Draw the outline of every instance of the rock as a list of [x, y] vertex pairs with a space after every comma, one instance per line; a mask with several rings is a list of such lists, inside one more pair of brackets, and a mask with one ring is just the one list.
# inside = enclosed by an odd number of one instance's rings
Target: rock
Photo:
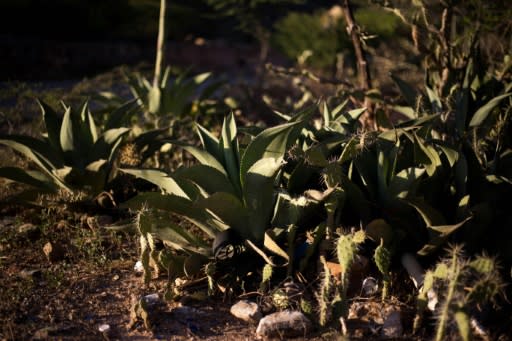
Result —
[[134, 271], [138, 274], [142, 274], [144, 272], [144, 268], [142, 263], [140, 260], [136, 262], [134, 266]]
[[275, 337], [284, 338], [305, 336], [312, 330], [312, 323], [303, 313], [296, 311], [289, 311], [288, 310], [271, 314], [261, 319], [258, 325], [256, 332], [257, 336], [270, 338]]
[[48, 242], [43, 246], [43, 251], [49, 261], [53, 263], [53, 262], [57, 262], [63, 260], [65, 255], [65, 251], [64, 247], [60, 244]]
[[232, 306], [230, 310], [231, 314], [238, 318], [250, 323], [258, 323], [262, 317], [262, 313], [257, 303], [246, 300], [241, 300]]
[[109, 324], [103, 324], [98, 327], [99, 332], [106, 334], [108, 334], [110, 332], [111, 328]]
[[35, 225], [30, 223], [26, 223], [21, 225], [17, 227], [17, 232], [20, 237], [25, 238], [31, 241], [35, 241], [40, 238], [41, 234], [41, 231], [39, 227]]

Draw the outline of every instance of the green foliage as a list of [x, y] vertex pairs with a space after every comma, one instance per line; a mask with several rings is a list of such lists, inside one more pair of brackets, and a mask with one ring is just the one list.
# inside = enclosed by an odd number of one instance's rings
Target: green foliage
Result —
[[177, 121], [187, 118], [192, 121], [200, 114], [210, 114], [215, 112], [219, 107], [219, 103], [212, 99], [213, 94], [224, 84], [218, 81], [211, 81], [213, 77], [211, 73], [204, 73], [193, 76], [183, 73], [173, 77], [171, 75], [171, 68], [167, 67], [162, 78], [156, 85], [152, 83], [139, 73], [125, 75], [134, 97], [142, 107], [145, 113], [144, 123], [151, 128], [161, 128], [171, 126]]
[[[313, 13], [291, 12], [274, 24], [275, 32], [272, 37], [273, 44], [289, 58], [294, 61], [306, 51], [310, 51], [312, 55], [308, 59], [308, 64], [314, 67], [324, 69], [331, 69], [336, 63], [337, 53], [346, 53], [352, 49], [350, 38], [346, 32], [346, 23], [342, 16], [341, 8], [333, 7], [330, 11], [320, 10]], [[403, 25], [397, 16], [378, 7], [360, 7], [355, 12], [355, 19], [367, 36], [374, 38], [367, 40], [369, 44], [380, 42], [395, 38], [397, 34], [403, 32]]]
[[[117, 151], [123, 138], [131, 129], [112, 125], [101, 134], [85, 101], [78, 109], [63, 105], [65, 111], [62, 118], [48, 105], [40, 101], [43, 119], [47, 131], [42, 139], [18, 135], [5, 135], [0, 137], [0, 143], [9, 147], [26, 156], [38, 167], [41, 171], [24, 170], [19, 168], [7, 167], [0, 169], [0, 175], [9, 179], [27, 184], [42, 192], [55, 192], [60, 188], [68, 191], [81, 190], [94, 195], [103, 190], [112, 176], [113, 166]], [[129, 106], [123, 106], [120, 110], [128, 110]]]
[[245, 148], [241, 156], [237, 136], [237, 130], [233, 115], [225, 118], [220, 139], [198, 124], [198, 131], [202, 144], [202, 148], [173, 141], [194, 156], [198, 160], [199, 164], [177, 170], [171, 174], [149, 169], [122, 169], [123, 172], [137, 176], [155, 184], [161, 189], [163, 193], [143, 193], [126, 203], [126, 207], [139, 208], [144, 204], [153, 209], [159, 209], [172, 212], [182, 216], [198, 226], [208, 235], [213, 237], [220, 231], [231, 229], [238, 238], [250, 240], [258, 244], [263, 242], [265, 231], [269, 228], [275, 204], [274, 183], [283, 164], [282, 159], [288, 147], [295, 139], [304, 123], [304, 119], [266, 129], [256, 136]]
[[340, 26], [326, 26], [322, 24], [322, 19], [323, 15], [321, 13], [311, 14], [296, 12], [291, 12], [287, 16], [275, 23], [275, 32], [272, 38], [273, 44], [291, 60], [296, 60], [304, 51], [309, 50], [314, 53], [309, 60], [313, 67], [329, 67], [333, 65], [336, 59], [336, 53], [349, 46], [348, 38], [340, 32]]
[[374, 253], [374, 260], [377, 267], [381, 273], [383, 277], [382, 300], [385, 300], [388, 294], [390, 283], [390, 277], [391, 257], [392, 255], [389, 247], [385, 246], [383, 238], [380, 244], [375, 250]]
[[418, 298], [419, 315], [423, 314], [423, 310], [426, 306], [427, 292], [434, 290], [441, 301], [435, 312], [437, 323], [435, 340], [443, 340], [450, 331], [451, 320], [455, 321], [459, 335], [464, 340], [471, 340], [472, 330], [470, 326], [470, 322], [479, 306], [492, 303], [503, 290], [503, 281], [495, 259], [484, 255], [478, 255], [472, 260], [466, 259], [460, 246], [454, 246], [448, 252], [448, 257], [437, 264], [434, 270], [429, 270], [425, 276], [424, 284], [420, 291]]

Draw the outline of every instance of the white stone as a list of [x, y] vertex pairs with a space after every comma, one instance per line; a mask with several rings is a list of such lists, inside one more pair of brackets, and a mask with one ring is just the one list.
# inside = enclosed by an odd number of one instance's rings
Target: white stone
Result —
[[262, 318], [262, 314], [259, 305], [253, 302], [246, 300], [240, 300], [230, 308], [231, 314], [238, 318], [251, 323], [258, 323], [261, 318]]
[[312, 328], [312, 323], [303, 313], [296, 311], [281, 311], [269, 315], [261, 319], [257, 328], [256, 333], [258, 337], [270, 337], [268, 338], [277, 337], [282, 338], [306, 336]]

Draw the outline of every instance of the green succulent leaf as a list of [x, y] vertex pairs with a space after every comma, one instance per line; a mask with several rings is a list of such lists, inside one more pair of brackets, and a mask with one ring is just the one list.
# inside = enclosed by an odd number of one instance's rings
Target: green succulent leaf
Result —
[[388, 186], [387, 192], [390, 197], [402, 198], [406, 198], [411, 191], [414, 190], [414, 184], [420, 181], [426, 169], [414, 167], [410, 167], [401, 171], [394, 176]]
[[271, 218], [274, 207], [275, 200], [274, 193], [275, 192], [274, 185], [276, 175], [283, 164], [282, 158], [277, 159], [271, 158], [263, 158], [252, 165], [246, 175], [246, 179], [244, 189], [244, 198], [245, 206], [249, 211], [253, 213], [250, 222], [253, 236], [258, 241], [262, 238], [266, 229], [271, 227], [267, 225]]
[[157, 193], [155, 192], [148, 192], [139, 194], [133, 198], [121, 204], [121, 208], [128, 208], [134, 210], [141, 210], [142, 208], [149, 207], [175, 213], [181, 215], [204, 231], [208, 235], [213, 238], [219, 230], [211, 223], [212, 217], [203, 209], [198, 209], [193, 202], [183, 197], [174, 195]]
[[156, 185], [167, 193], [186, 199], [190, 199], [189, 195], [185, 191], [176, 180], [168, 174], [164, 172], [159, 170], [149, 169], [131, 169], [123, 168], [119, 170], [125, 173], [130, 174], [148, 181]]
[[[271, 157], [277, 159], [283, 157], [290, 146], [298, 137], [305, 123], [305, 119], [301, 114], [301, 119], [293, 122], [294, 117], [291, 122], [266, 129], [255, 137], [246, 148], [241, 160], [240, 169], [240, 174], [242, 185], [245, 181], [245, 178], [248, 171], [254, 163], [261, 159]], [[305, 114], [306, 118], [310, 116]]]
[[492, 99], [483, 106], [476, 111], [471, 120], [469, 124], [470, 127], [477, 127], [481, 125], [496, 106], [500, 105], [499, 104], [503, 99], [508, 97], [512, 95], [512, 92], [504, 94], [503, 94]]
[[38, 103], [41, 109], [45, 126], [47, 131], [48, 139], [52, 147], [57, 151], [62, 152], [60, 144], [60, 119], [57, 114], [48, 104], [43, 101], [38, 99]]
[[425, 143], [425, 141], [414, 133], [415, 149], [415, 156], [418, 162], [423, 164], [429, 176], [433, 175], [437, 169], [437, 168], [442, 166], [441, 160], [438, 153], [434, 147]]
[[239, 150], [237, 136], [237, 131], [236, 124], [234, 118], [233, 113], [230, 113], [224, 120], [222, 130], [222, 137], [221, 142], [223, 150], [223, 154], [224, 164], [227, 171], [229, 177], [237, 192], [237, 193], [241, 193], [240, 176], [240, 171], [239, 167], [240, 163], [239, 156]]
[[160, 88], [156, 86], [152, 86], [147, 94], [148, 98], [148, 111], [153, 114], [157, 115], [164, 114], [160, 111], [162, 111], [162, 92]]
[[254, 239], [255, 235], [254, 231], [251, 231], [251, 226], [250, 222], [252, 218], [250, 211], [247, 209], [237, 197], [229, 193], [221, 192], [217, 192], [206, 198], [200, 199], [194, 203], [194, 207], [204, 209], [210, 211], [224, 223], [230, 227], [239, 234], [239, 236], [245, 239]]
[[206, 191], [209, 195], [218, 192], [225, 192], [237, 195], [232, 184], [228, 179], [226, 174], [213, 167], [203, 164], [200, 164], [177, 170], [174, 174], [176, 177], [190, 180]]
[[416, 198], [411, 198], [407, 200], [409, 205], [413, 206], [423, 219], [427, 227], [429, 228], [433, 226], [442, 226], [446, 225], [446, 221], [442, 214], [423, 200]]
[[76, 149], [76, 145], [79, 141], [76, 141], [77, 137], [74, 133], [73, 128], [72, 111], [71, 107], [67, 107], [64, 114], [61, 126], [60, 133], [60, 145], [64, 153], [72, 152]]
[[223, 159], [222, 153], [221, 146], [220, 148], [219, 140], [214, 136], [206, 129], [200, 125], [196, 124], [197, 131], [201, 141], [203, 148], [210, 154], [221, 164]]
[[42, 190], [43, 191], [55, 192], [58, 188], [53, 181], [42, 173], [35, 171], [26, 171], [20, 168], [12, 167], [0, 167], [0, 177], [2, 177], [10, 180], [29, 185]]
[[105, 131], [95, 143], [90, 151], [88, 160], [92, 162], [100, 159], [104, 159], [110, 162], [112, 161], [119, 145], [123, 137], [130, 132], [130, 128], [117, 128]]
[[126, 102], [109, 113], [107, 121], [105, 124], [104, 129], [106, 131], [112, 129], [119, 128], [128, 123], [129, 118], [133, 115], [138, 111], [140, 107], [136, 99], [134, 99]]

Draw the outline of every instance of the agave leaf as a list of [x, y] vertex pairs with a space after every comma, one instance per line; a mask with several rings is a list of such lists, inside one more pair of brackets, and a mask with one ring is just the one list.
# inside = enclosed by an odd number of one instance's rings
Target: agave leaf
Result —
[[166, 245], [170, 245], [177, 250], [187, 250], [203, 254], [207, 256], [210, 249], [205, 241], [201, 238], [195, 235], [186, 229], [176, 224], [170, 223], [168, 217], [161, 216], [157, 215], [151, 219], [151, 225], [149, 232], [153, 236], [163, 241]]
[[446, 157], [451, 168], [452, 167], [453, 167], [458, 160], [459, 158], [459, 152], [450, 146], [450, 145], [443, 141], [435, 141], [435, 143]]
[[255, 162], [246, 175], [246, 180], [244, 188], [244, 197], [245, 207], [252, 213], [250, 221], [252, 236], [252, 240], [259, 241], [263, 238], [264, 233], [267, 228], [273, 212], [275, 199], [274, 196], [274, 183], [276, 175], [283, 164], [282, 158], [277, 159], [271, 158], [264, 158]]
[[222, 149], [219, 140], [214, 136], [206, 129], [200, 125], [196, 123], [197, 132], [200, 138], [201, 143], [204, 149], [210, 154], [215, 157], [215, 158], [219, 163], [223, 163]]
[[147, 95], [147, 108], [150, 113], [157, 115], [162, 114], [162, 94], [161, 89], [157, 86], [152, 86], [149, 91]]
[[325, 126], [329, 126], [330, 124], [332, 115], [331, 114], [327, 105], [327, 103], [324, 99], [323, 103], [322, 114]]
[[418, 162], [423, 164], [429, 176], [431, 176], [435, 173], [436, 169], [442, 165], [439, 155], [435, 148], [430, 145], [425, 144], [423, 139], [419, 137], [414, 132], [415, 148], [415, 156]]
[[97, 141], [98, 137], [98, 133], [97, 128], [91, 113], [88, 107], [87, 102], [84, 102], [81, 113], [81, 120], [83, 123], [79, 126], [82, 127], [82, 132], [84, 143], [87, 148], [93, 145]]
[[51, 148], [51, 146], [43, 141], [29, 136], [15, 135], [0, 135], [0, 143], [9, 147], [24, 155], [36, 163], [42, 169], [50, 173], [52, 169], [59, 168], [64, 166], [64, 161], [59, 157], [61, 156], [58, 152]]
[[38, 98], [38, 103], [41, 109], [47, 132], [49, 141], [52, 147], [57, 151], [62, 152], [60, 144], [59, 136], [60, 132], [60, 120], [56, 112], [46, 103]]
[[139, 210], [145, 207], [149, 207], [175, 213], [184, 217], [202, 230], [209, 236], [213, 238], [219, 230], [208, 223], [211, 219], [211, 216], [203, 209], [198, 209], [193, 202], [183, 197], [172, 195], [153, 192], [145, 192], [138, 195], [121, 204], [121, 208], [129, 208], [135, 210]]
[[77, 142], [76, 139], [77, 138], [74, 134], [73, 127], [73, 122], [71, 117], [72, 113], [71, 107], [67, 107], [64, 114], [61, 126], [60, 133], [60, 145], [64, 153], [68, 153], [72, 152], [76, 149], [79, 150], [76, 147]]
[[54, 179], [59, 186], [71, 192], [71, 190], [62, 180], [62, 179], [56, 176], [53, 171], [56, 169], [64, 167], [64, 162], [57, 157], [61, 156], [53, 150], [49, 145], [37, 139], [27, 136], [22, 136], [12, 135], [4, 137], [0, 135], [0, 143], [10, 147], [26, 156], [33, 161], [44, 171]]
[[395, 175], [390, 182], [387, 189], [387, 193], [390, 197], [397, 198], [406, 198], [413, 189], [414, 191], [414, 184], [418, 182], [421, 178], [426, 169], [414, 167], [409, 167], [411, 168], [404, 169]]
[[359, 142], [356, 137], [351, 137], [349, 141], [346, 143], [340, 156], [337, 161], [340, 165], [349, 160], [353, 159], [358, 153], [358, 146]]
[[191, 154], [203, 165], [211, 167], [215, 169], [223, 174], [228, 178], [228, 173], [224, 167], [215, 156], [204, 150], [190, 145], [186, 145], [176, 141], [164, 140], [177, 145], [181, 147]]
[[437, 95], [429, 86], [425, 86], [432, 110], [433, 113], [440, 113], [442, 110], [442, 104], [440, 99]]
[[349, 123], [358, 120], [358, 118], [368, 109], [366, 108], [358, 108], [349, 111], [343, 116], [347, 117], [347, 123]]
[[476, 111], [471, 120], [469, 124], [470, 127], [477, 127], [481, 125], [492, 111], [503, 99], [508, 97], [512, 95], [512, 92], [508, 93], [506, 93], [493, 98], [483, 106]]
[[116, 151], [121, 141], [123, 136], [130, 132], [130, 128], [118, 128], [116, 129], [111, 129], [104, 132], [92, 147], [89, 152], [87, 161], [93, 162], [100, 159], [105, 159], [109, 161], [109, 163], [112, 161]]
[[171, 69], [170, 66], [166, 66], [164, 73], [161, 79], [160, 86], [161, 88], [165, 88], [169, 81]]
[[434, 226], [442, 226], [446, 225], [446, 221], [442, 214], [423, 200], [418, 198], [411, 198], [407, 199], [407, 203], [415, 208], [420, 215], [423, 219], [428, 229]]
[[378, 168], [376, 159], [372, 151], [368, 151], [359, 155], [356, 159], [353, 160], [353, 164], [357, 170], [358, 173], [366, 189], [370, 195], [371, 199], [376, 199], [378, 194], [377, 172]]
[[417, 253], [420, 255], [427, 255], [435, 250], [445, 243], [449, 236], [454, 232], [461, 227], [468, 221], [472, 219], [471, 215], [460, 222], [456, 224], [449, 225], [445, 225], [427, 226], [430, 235], [429, 242], [422, 247]]
[[209, 78], [211, 77], [212, 73], [210, 72], [205, 72], [207, 73], [202, 73], [197, 75], [192, 78], [195, 85], [199, 85], [203, 83]]
[[304, 120], [298, 120], [300, 121], [287, 123], [266, 129], [255, 137], [247, 147], [242, 157], [240, 168], [240, 176], [243, 185], [247, 173], [251, 166], [259, 160], [265, 158], [272, 157], [277, 159], [284, 156], [289, 147], [297, 138], [304, 124]]
[[216, 192], [227, 192], [236, 195], [234, 188], [224, 171], [222, 172], [215, 168], [204, 164], [198, 164], [200, 165], [195, 165], [175, 171], [174, 175], [179, 178], [187, 179], [193, 182], [205, 190], [208, 194], [212, 194]]
[[331, 110], [330, 115], [335, 121], [342, 113], [342, 109], [345, 108], [349, 101], [348, 98]]
[[54, 179], [49, 178], [40, 172], [34, 171], [26, 171], [20, 168], [12, 167], [0, 167], [0, 176], [7, 179], [29, 185], [45, 191], [55, 192], [58, 188], [53, 180]]
[[221, 142], [223, 150], [224, 164], [227, 171], [229, 177], [237, 192], [237, 193], [241, 193], [240, 177], [240, 173], [239, 164], [240, 166], [238, 143], [236, 139], [237, 132], [236, 125], [234, 118], [233, 113], [230, 113], [227, 118], [224, 119], [222, 130], [222, 137]]
[[415, 111], [413, 107], [407, 106], [402, 106], [396, 105], [391, 108], [399, 113], [400, 113], [405, 116], [409, 119], [411, 120], [417, 118], [416, 112]]
[[121, 168], [119, 170], [125, 173], [130, 174], [148, 181], [156, 185], [160, 188], [164, 190], [167, 194], [171, 194], [176, 196], [190, 200], [189, 196], [176, 180], [168, 174], [164, 172], [159, 170], [149, 169], [133, 169]]
[[200, 199], [195, 202], [194, 207], [207, 210], [220, 219], [224, 223], [236, 231], [241, 238], [246, 239], [253, 239], [253, 231], [251, 231], [251, 226], [250, 222], [252, 218], [250, 211], [244, 207], [241, 201], [235, 196], [229, 193], [223, 192], [217, 192], [206, 198]]
[[126, 102], [109, 113], [107, 121], [105, 125], [104, 130], [108, 130], [122, 127], [123, 125], [127, 124], [130, 117], [136, 111], [140, 108], [137, 102], [137, 98]]

